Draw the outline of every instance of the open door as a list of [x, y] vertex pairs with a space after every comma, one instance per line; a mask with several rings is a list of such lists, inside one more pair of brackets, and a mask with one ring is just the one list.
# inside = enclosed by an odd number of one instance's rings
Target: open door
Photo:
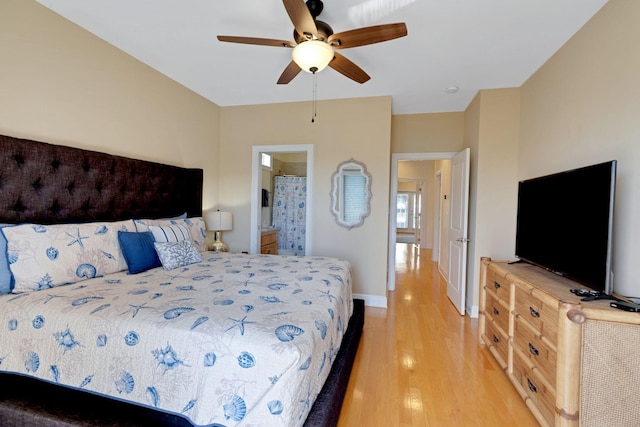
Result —
[[463, 316], [465, 314], [466, 282], [468, 243], [468, 214], [470, 149], [466, 148], [465, 150], [455, 155], [452, 160], [450, 197], [449, 244], [449, 265], [447, 291], [448, 297]]

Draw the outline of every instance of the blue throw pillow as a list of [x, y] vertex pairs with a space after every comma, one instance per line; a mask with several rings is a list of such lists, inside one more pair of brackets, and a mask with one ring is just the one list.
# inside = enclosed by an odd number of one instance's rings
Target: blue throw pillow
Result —
[[118, 237], [123, 255], [127, 264], [129, 273], [135, 274], [149, 270], [149, 269], [161, 266], [160, 260], [154, 246], [154, 239], [153, 235], [150, 231], [146, 232], [130, 232], [118, 231]]
[[9, 267], [8, 255], [7, 250], [7, 241], [5, 236], [2, 231], [2, 227], [12, 226], [8, 224], [0, 224], [0, 294], [6, 294], [10, 293], [13, 287], [13, 277]]

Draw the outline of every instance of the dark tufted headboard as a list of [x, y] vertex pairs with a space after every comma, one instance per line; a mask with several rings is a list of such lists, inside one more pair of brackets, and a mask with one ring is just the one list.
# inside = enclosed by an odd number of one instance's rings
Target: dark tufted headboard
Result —
[[186, 211], [189, 217], [202, 215], [202, 189], [203, 169], [190, 169], [139, 160], [97, 152], [0, 135], [0, 223], [20, 223], [29, 222], [45, 224], [118, 220], [136, 218], [160, 218], [178, 216]]

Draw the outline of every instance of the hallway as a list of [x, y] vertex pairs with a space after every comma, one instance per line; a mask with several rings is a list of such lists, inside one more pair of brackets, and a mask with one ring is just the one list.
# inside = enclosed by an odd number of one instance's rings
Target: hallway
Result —
[[396, 244], [396, 290], [388, 293], [388, 309], [366, 307], [364, 330], [342, 409], [338, 426], [514, 426], [525, 427], [538, 425], [526, 406], [488, 350], [479, 346], [477, 320], [459, 314], [446, 295], [446, 285], [431, 258], [431, 250], [419, 250], [409, 244]]

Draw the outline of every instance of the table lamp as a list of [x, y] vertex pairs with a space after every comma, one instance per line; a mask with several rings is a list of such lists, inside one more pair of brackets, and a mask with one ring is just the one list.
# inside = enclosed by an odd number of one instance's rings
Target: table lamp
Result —
[[205, 214], [205, 218], [207, 230], [214, 232], [214, 240], [209, 247], [208, 250], [216, 252], [228, 252], [228, 246], [221, 241], [221, 237], [222, 231], [228, 230], [232, 230], [232, 212], [222, 212], [218, 210], [216, 211], [210, 211]]

